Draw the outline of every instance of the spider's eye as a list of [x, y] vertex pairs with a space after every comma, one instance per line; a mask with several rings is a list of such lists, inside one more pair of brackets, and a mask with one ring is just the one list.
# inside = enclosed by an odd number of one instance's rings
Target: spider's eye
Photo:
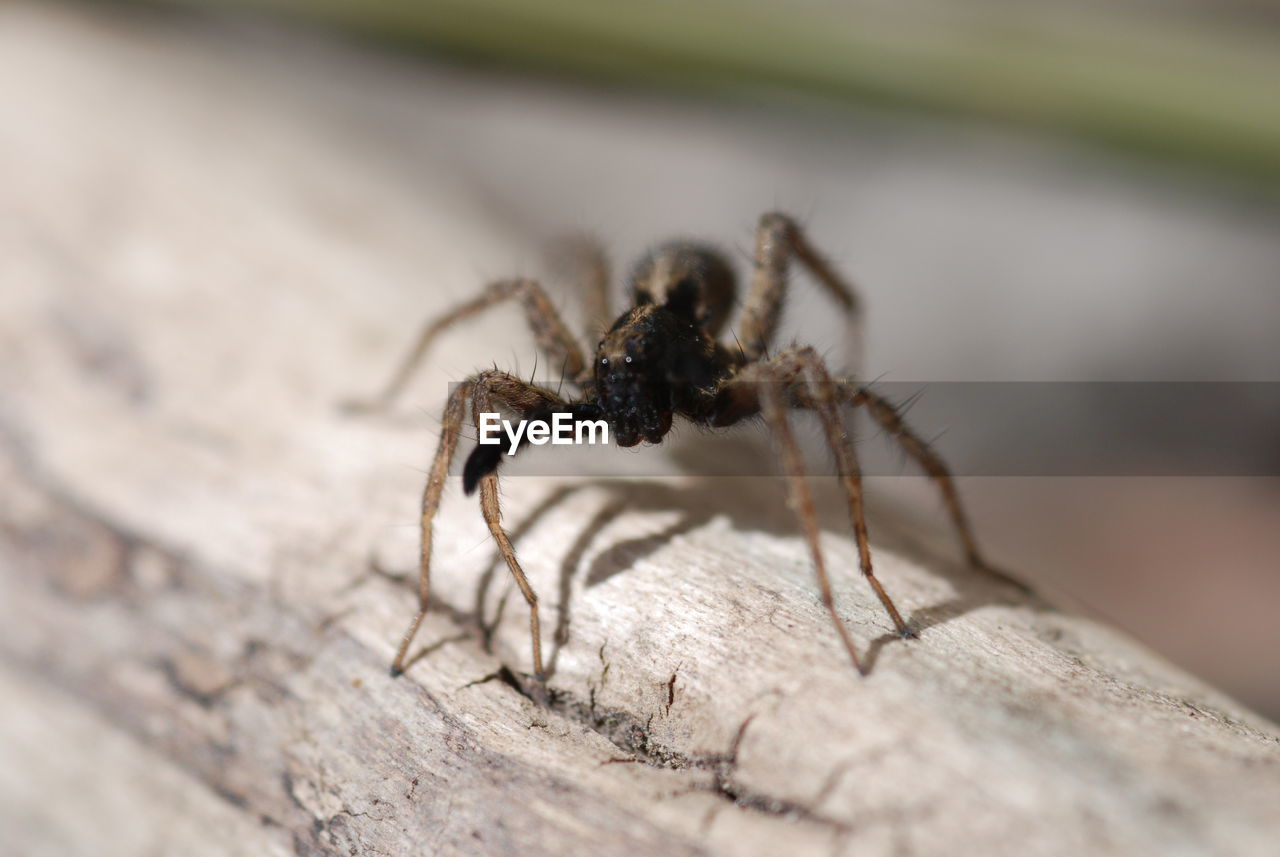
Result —
[[625, 357], [625, 362], [628, 364], [632, 363], [633, 359], [630, 355]]
[[607, 358], [602, 358], [600, 362], [602, 366], [603, 365], [608, 365], [609, 363], [609, 359]]

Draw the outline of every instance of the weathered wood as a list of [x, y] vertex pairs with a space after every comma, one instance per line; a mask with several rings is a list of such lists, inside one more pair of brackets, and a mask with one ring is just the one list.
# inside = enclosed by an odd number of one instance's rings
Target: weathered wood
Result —
[[24, 207], [0, 225], [0, 625], [0, 754], [0, 826], [13, 853], [352, 854], [1272, 854], [1280, 835], [1280, 745], [1275, 728], [1096, 623], [1068, 616], [959, 566], [948, 538], [881, 513], [872, 523], [879, 572], [923, 636], [900, 642], [861, 580], [834, 493], [824, 492], [826, 550], [840, 569], [839, 605], [873, 669], [865, 680], [852, 673], [819, 603], [803, 542], [772, 480], [686, 478], [633, 482], [516, 477], [503, 484], [508, 522], [545, 608], [554, 674], [546, 696], [529, 684], [526, 615], [499, 565], [473, 503], [450, 491], [437, 534], [436, 610], [419, 636], [427, 651], [400, 680], [386, 669], [414, 602], [411, 587], [367, 570], [370, 550], [393, 570], [413, 565], [415, 505], [435, 426], [412, 407], [438, 408], [447, 381], [488, 360], [519, 320], [495, 315], [478, 335], [455, 337], [421, 380], [404, 419], [349, 419], [335, 405], [381, 381], [415, 322], [454, 299], [446, 286], [473, 289], [478, 258], [490, 274], [515, 269], [528, 250], [431, 164], [408, 189], [386, 178], [361, 130], [337, 122], [318, 89], [296, 113], [214, 51], [72, 14], [13, 7], [0, 12], [0, 98], [29, 112], [0, 138], [0, 184]]

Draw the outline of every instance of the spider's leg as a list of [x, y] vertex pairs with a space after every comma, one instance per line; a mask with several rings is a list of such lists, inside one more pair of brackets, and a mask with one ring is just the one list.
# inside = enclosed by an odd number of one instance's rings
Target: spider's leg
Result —
[[751, 412], [746, 402], [753, 398], [777, 439], [787, 481], [789, 503], [799, 517], [814, 563], [822, 600], [855, 667], [862, 670], [854, 645], [836, 609], [829, 577], [819, 543], [819, 527], [800, 452], [788, 420], [788, 410], [799, 405], [817, 411], [833, 452], [848, 499], [863, 572], [900, 633], [906, 635], [910, 632], [892, 601], [873, 573], [863, 507], [861, 479], [851, 445], [841, 426], [835, 406], [835, 391], [825, 369], [812, 349], [788, 349], [770, 360], [747, 365], [725, 385], [722, 395], [726, 413], [732, 413], [735, 420]]
[[968, 561], [975, 566], [985, 566], [978, 548], [952, 476], [947, 466], [940, 456], [908, 426], [892, 404], [882, 397], [865, 388], [859, 388], [850, 400], [853, 405], [864, 404], [872, 417], [925, 471], [936, 483], [961, 542]]
[[[421, 539], [419, 593], [419, 610], [405, 634], [391, 668], [392, 675], [398, 675], [403, 671], [408, 650], [427, 612], [429, 599], [429, 579], [433, 522], [459, 439], [468, 400], [471, 404], [473, 423], [479, 433], [480, 414], [493, 410], [494, 401], [524, 415], [567, 404], [554, 394], [502, 371], [488, 370], [477, 374], [457, 386], [451, 394], [445, 408], [441, 438], [424, 491], [421, 510]], [[531, 605], [535, 668], [540, 676], [542, 671], [536, 599], [516, 560], [508, 538], [499, 525], [499, 509], [496, 490], [496, 474], [490, 469], [480, 479], [482, 512], [520, 588]]]
[[581, 347], [571, 334], [542, 287], [534, 280], [518, 278], [501, 280], [489, 284], [478, 297], [458, 306], [427, 324], [382, 392], [371, 400], [348, 403], [351, 410], [362, 412], [378, 412], [388, 409], [412, 377], [435, 338], [453, 325], [505, 300], [515, 299], [520, 302], [538, 345], [556, 367], [563, 366], [567, 376], [576, 382], [585, 380], [589, 373]]
[[889, 401], [864, 387], [842, 382], [841, 392], [853, 407], [864, 405], [872, 417], [921, 467], [936, 484], [961, 542], [968, 562], [978, 568], [988, 568], [980, 553], [949, 468], [938, 454], [906, 424], [897, 410]]
[[788, 421], [786, 400], [782, 385], [774, 373], [768, 373], [759, 390], [761, 409], [779, 445], [788, 487], [788, 502], [799, 518], [814, 564], [822, 601], [856, 670], [863, 671], [852, 639], [836, 608], [832, 589], [819, 541], [819, 529], [812, 496], [804, 471], [800, 452]]
[[608, 292], [610, 280], [610, 266], [608, 257], [599, 241], [591, 235], [575, 234], [556, 241], [550, 248], [551, 263], [556, 271], [563, 270], [584, 301], [585, 341], [589, 347], [598, 340], [601, 334], [615, 318]]
[[[506, 532], [502, 526], [498, 489], [498, 474], [492, 471], [480, 477], [479, 482], [481, 511], [490, 531], [509, 569], [530, 609], [530, 626], [534, 671], [537, 678], [542, 679], [544, 675], [541, 645], [538, 598], [521, 567]], [[546, 406], [550, 401], [559, 401], [549, 393], [504, 373], [485, 373], [484, 381], [478, 385], [473, 400], [473, 413], [478, 429], [480, 413], [491, 410], [491, 397], [526, 413]]]
[[771, 212], [762, 216], [756, 234], [754, 265], [750, 285], [738, 324], [740, 346], [747, 361], [759, 360], [765, 354], [775, 335], [782, 312], [791, 260], [798, 260], [838, 303], [847, 316], [856, 321], [860, 313], [859, 301], [853, 288], [813, 246], [793, 219], [781, 213]]
[[839, 415], [836, 385], [818, 354], [810, 346], [782, 352], [799, 363], [806, 383], [804, 403], [817, 413], [829, 446], [836, 460], [838, 475], [845, 492], [858, 551], [862, 572], [892, 620], [898, 633], [905, 637], [914, 636], [873, 571], [865, 513], [862, 477], [854, 446], [845, 429]]
[[458, 444], [467, 401], [473, 389], [474, 381], [468, 380], [457, 386], [449, 396], [442, 419], [441, 437], [422, 497], [420, 522], [419, 609], [405, 633], [391, 667], [391, 674], [396, 677], [403, 672], [409, 647], [427, 613], [429, 602], [429, 578], [433, 520], [438, 508], [450, 465]]
[[520, 566], [508, 537], [500, 522], [500, 509], [497, 486], [497, 473], [490, 473], [482, 478], [479, 485], [481, 510], [492, 535], [500, 550], [507, 565], [530, 609], [530, 626], [534, 671], [537, 678], [542, 679], [544, 675], [541, 646], [539, 613], [537, 596]]

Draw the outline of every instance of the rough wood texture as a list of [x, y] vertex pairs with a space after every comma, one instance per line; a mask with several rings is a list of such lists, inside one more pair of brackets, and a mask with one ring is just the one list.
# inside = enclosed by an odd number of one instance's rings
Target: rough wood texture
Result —
[[[414, 601], [410, 587], [366, 570], [371, 549], [392, 569], [413, 564], [415, 502], [434, 436], [433, 418], [357, 420], [340, 416], [336, 402], [381, 380], [413, 324], [454, 297], [407, 283], [476, 283], [476, 258], [492, 273], [511, 269], [525, 250], [441, 172], [423, 171], [412, 188], [388, 180], [354, 127], [262, 97], [228, 59], [129, 28], [19, 6], [0, 10], [0, 98], [29, 112], [0, 138], [0, 184], [23, 211], [0, 224], [0, 673], [0, 826], [12, 854], [359, 854], [1272, 854], [1280, 837], [1280, 742], [1273, 727], [1110, 631], [1028, 600], [959, 566], [950, 538], [882, 513], [872, 521], [880, 573], [924, 635], [900, 642], [862, 581], [832, 492], [824, 492], [826, 548], [840, 576], [838, 602], [874, 670], [863, 680], [851, 672], [818, 601], [803, 542], [772, 480], [688, 479], [630, 483], [520, 478], [505, 483], [506, 515], [547, 612], [555, 670], [548, 697], [529, 692], [526, 622], [472, 504], [451, 490], [437, 534], [437, 610], [419, 636], [428, 651], [397, 681], [386, 668]], [[487, 360], [517, 320], [499, 315], [478, 334], [456, 337], [417, 388], [425, 408], [438, 408], [446, 381]]]

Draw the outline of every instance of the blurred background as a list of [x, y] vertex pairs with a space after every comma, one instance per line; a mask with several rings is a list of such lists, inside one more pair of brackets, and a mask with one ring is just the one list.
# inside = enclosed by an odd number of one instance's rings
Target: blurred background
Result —
[[[256, 277], [270, 302], [272, 267], [245, 268], [244, 247], [313, 258], [319, 288], [347, 288], [352, 332], [334, 348], [359, 347], [389, 367], [404, 342], [386, 343], [355, 307], [396, 286], [405, 308], [437, 306], [497, 275], [535, 270], [545, 241], [574, 229], [596, 232], [621, 264], [665, 236], [691, 235], [719, 242], [745, 263], [758, 214], [781, 207], [807, 223], [815, 242], [856, 278], [867, 304], [862, 376], [922, 385], [951, 381], [1280, 381], [1280, 10], [1264, 0], [709, 2], [310, 0], [15, 3], [0, 7], [0, 217], [10, 251], [0, 262], [0, 289], [67, 260], [92, 235], [96, 259], [73, 270], [109, 306], [114, 287], [146, 288], [183, 270], [195, 247], [218, 263], [198, 277]], [[965, 479], [978, 531], [996, 561], [1066, 602], [1117, 625], [1274, 719], [1280, 715], [1280, 486], [1266, 475]], [[794, 289], [787, 333], [838, 354], [849, 342], [819, 293]], [[439, 366], [454, 378], [490, 361], [529, 361], [529, 348], [476, 334], [450, 345]], [[878, 477], [871, 490], [936, 518], [938, 501], [921, 479]], [[142, 391], [127, 363], [91, 350], [115, 383]], [[96, 324], [71, 311], [63, 321], [79, 341], [96, 342]], [[152, 210], [133, 222], [119, 218], [120, 199]], [[334, 389], [368, 386], [374, 379], [350, 373]], [[409, 308], [400, 317], [405, 342], [420, 317]], [[21, 331], [6, 330], [6, 348], [21, 348]], [[241, 195], [220, 200], [214, 182]]]

